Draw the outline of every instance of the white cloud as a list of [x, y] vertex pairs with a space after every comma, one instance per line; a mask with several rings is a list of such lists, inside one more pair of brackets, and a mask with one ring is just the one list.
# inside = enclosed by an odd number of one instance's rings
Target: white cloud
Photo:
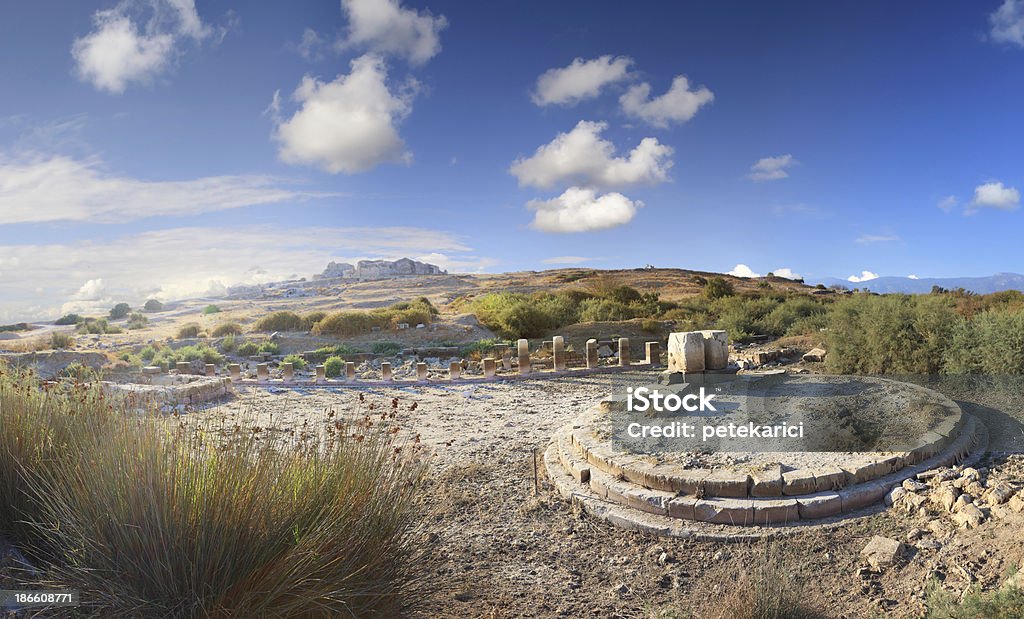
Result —
[[533, 102], [539, 106], [544, 106], [554, 104], [571, 105], [587, 99], [597, 97], [604, 86], [626, 79], [629, 75], [628, 71], [633, 62], [631, 58], [606, 55], [590, 60], [575, 59], [566, 67], [550, 69], [538, 77], [535, 93], [531, 94]]
[[786, 178], [790, 175], [786, 169], [797, 163], [790, 153], [779, 156], [762, 158], [752, 165], [748, 176], [751, 180], [760, 181], [777, 180]]
[[573, 256], [558, 256], [546, 258], [542, 260], [542, 264], [563, 265], [581, 264], [593, 261], [592, 258], [580, 256]]
[[[396, 127], [411, 111], [417, 85], [414, 81], [395, 94], [390, 91], [386, 82], [387, 72], [383, 59], [374, 55], [365, 55], [352, 60], [350, 73], [339, 75], [333, 82], [324, 82], [306, 75], [291, 97], [300, 107], [288, 120], [276, 119], [275, 139], [279, 142], [279, 158], [287, 163], [313, 165], [332, 173], [354, 173], [367, 170], [383, 163], [409, 161], [410, 157]], [[276, 94], [270, 109], [275, 115], [279, 109], [279, 101]]]
[[546, 232], [564, 233], [593, 231], [621, 226], [632, 220], [638, 209], [643, 207], [643, 202], [630, 200], [622, 194], [613, 192], [598, 196], [594, 189], [571, 187], [558, 197], [548, 200], [531, 200], [526, 207], [537, 212], [531, 227]]
[[990, 15], [991, 37], [996, 42], [1012, 44], [1024, 48], [1024, 0], [1004, 0], [1001, 6]]
[[868, 234], [858, 237], [855, 241], [856, 243], [863, 244], [870, 244], [884, 242], [891, 242], [901, 240], [899, 236], [891, 234]]
[[226, 286], [277, 281], [299, 274], [308, 276], [321, 271], [330, 260], [351, 262], [371, 258], [395, 259], [407, 256], [431, 261], [456, 272], [478, 271], [495, 263], [492, 259], [475, 256], [462, 239], [445, 231], [406, 227], [316, 227], [244, 226], [233, 227], [230, 232], [214, 227], [172, 228], [113, 238], [54, 244], [0, 245], [0, 262], [18, 260], [24, 266], [4, 274], [4, 294], [0, 299], [0, 320], [9, 321], [55, 316], [62, 311], [107, 311], [113, 301], [137, 304], [152, 296], [169, 299], [208, 294]]
[[1007, 210], [1016, 209], [1020, 203], [1020, 193], [1015, 187], [1006, 187], [1002, 182], [992, 181], [975, 187], [973, 200], [965, 212], [969, 214], [975, 213], [977, 209], [986, 207]]
[[[93, 84], [95, 88], [117, 94], [122, 93], [130, 83], [147, 83], [167, 68], [174, 60], [182, 39], [203, 40], [212, 34], [213, 29], [204, 24], [197, 13], [194, 0], [155, 0], [146, 4], [135, 0], [125, 0], [114, 8], [95, 12], [93, 18], [95, 29], [88, 34], [74, 40], [71, 51], [80, 78]], [[143, 24], [138, 15], [140, 10], [148, 7], [153, 13]]]
[[869, 271], [865, 270], [859, 275], [852, 275], [847, 278], [847, 280], [853, 283], [859, 283], [877, 279], [880, 275]]
[[348, 35], [338, 43], [343, 48], [356, 47], [378, 53], [395, 55], [407, 58], [413, 64], [423, 64], [441, 51], [440, 32], [447, 27], [447, 19], [443, 16], [434, 17], [429, 12], [403, 8], [397, 0], [342, 0], [341, 6], [349, 21]]
[[615, 157], [615, 146], [600, 135], [607, 127], [607, 123], [580, 121], [570, 132], [558, 134], [551, 142], [538, 148], [532, 157], [516, 159], [509, 170], [518, 180], [520, 186], [532, 186], [544, 188], [571, 184], [612, 188], [640, 184], [654, 184], [666, 181], [672, 164], [670, 159], [673, 149], [652, 137], [645, 138], [630, 152], [628, 157]]
[[911, 274], [906, 276], [909, 279], [916, 280], [920, 278], [918, 276], [914, 274]]
[[795, 272], [790, 268], [786, 268], [782, 268], [776, 269], [772, 272], [775, 276], [793, 280], [802, 279], [801, 275]]
[[745, 264], [740, 263], [730, 270], [725, 273], [736, 277], [749, 278], [757, 278], [761, 275], [753, 271], [750, 267]]
[[188, 215], [330, 195], [299, 191], [284, 187], [279, 179], [261, 175], [215, 176], [186, 180], [160, 181], [139, 180], [106, 172], [97, 158], [80, 160], [60, 155], [32, 155], [12, 157], [0, 154], [0, 224], [24, 223], [62, 220], [112, 223], [163, 215]]
[[306, 28], [303, 33], [301, 40], [295, 45], [294, 49], [306, 60], [312, 62], [323, 59], [323, 50], [326, 44], [325, 39], [319, 35], [316, 31], [311, 28]]
[[627, 92], [620, 97], [620, 104], [624, 112], [631, 117], [641, 119], [655, 127], [666, 128], [672, 122], [683, 123], [691, 119], [703, 105], [710, 103], [714, 98], [713, 93], [704, 86], [691, 91], [688, 79], [681, 75], [675, 77], [668, 91], [660, 96], [650, 99], [651, 87], [647, 82], [632, 86]]
[[949, 195], [941, 200], [937, 203], [937, 207], [942, 210], [946, 212], [950, 212], [956, 207], [958, 203], [958, 199], [953, 195]]

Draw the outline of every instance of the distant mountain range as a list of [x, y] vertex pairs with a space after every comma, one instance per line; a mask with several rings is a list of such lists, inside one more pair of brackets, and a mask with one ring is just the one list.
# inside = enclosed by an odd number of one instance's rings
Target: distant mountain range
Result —
[[906, 293], [913, 294], [930, 292], [934, 286], [950, 289], [962, 288], [981, 294], [986, 294], [1010, 289], [1024, 291], [1024, 275], [1013, 273], [998, 273], [990, 276], [976, 277], [915, 278], [886, 276], [862, 282], [856, 282], [835, 278], [808, 279], [806, 283], [810, 285], [821, 284], [826, 286], [841, 285], [851, 289], [855, 288], [866, 289], [879, 293]]

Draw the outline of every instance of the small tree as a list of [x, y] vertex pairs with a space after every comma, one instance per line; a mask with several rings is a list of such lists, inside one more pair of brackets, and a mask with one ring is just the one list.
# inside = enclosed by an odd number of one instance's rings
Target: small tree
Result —
[[706, 298], [713, 300], [734, 295], [734, 287], [730, 282], [720, 277], [715, 277], [706, 281], [703, 291]]
[[111, 320], [117, 320], [126, 317], [130, 313], [131, 309], [130, 305], [126, 303], [117, 303], [110, 311], [109, 316]]
[[144, 306], [144, 310], [148, 312], [161, 312], [164, 308], [164, 304], [160, 301], [156, 299], [150, 299], [145, 302]]

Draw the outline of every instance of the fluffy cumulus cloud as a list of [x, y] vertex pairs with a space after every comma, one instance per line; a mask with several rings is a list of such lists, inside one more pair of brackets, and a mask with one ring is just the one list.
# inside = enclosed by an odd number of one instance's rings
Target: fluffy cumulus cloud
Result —
[[381, 54], [389, 54], [407, 58], [411, 64], [423, 64], [441, 51], [440, 32], [448, 26], [445, 17], [402, 7], [398, 0], [342, 0], [342, 9], [348, 20], [348, 35], [339, 42], [341, 49], [358, 48]]
[[1019, 190], [1013, 187], [1007, 187], [1001, 182], [993, 181], [975, 187], [974, 198], [967, 209], [967, 213], [973, 213], [979, 208], [994, 208], [1004, 210], [1012, 210], [1019, 207], [1021, 198]]
[[[330, 260], [351, 262], [371, 258], [395, 259], [406, 256], [426, 260], [454, 272], [480, 271], [494, 264], [493, 260], [475, 255], [462, 239], [446, 231], [407, 227], [301, 227], [284, 230], [277, 226], [238, 226], [228, 234], [216, 227], [173, 228], [105, 239], [46, 244], [0, 245], [0, 263], [32, 264], [32, 269], [13, 269], [4, 275], [4, 294], [0, 301], [0, 318], [5, 322], [27, 319], [53, 318], [63, 311], [106, 311], [114, 301], [138, 304], [150, 297], [169, 299], [223, 292], [225, 286], [262, 283], [318, 273]], [[168, 269], [168, 256], [175, 256], [174, 268]]]
[[778, 156], [762, 158], [752, 165], [748, 176], [751, 180], [758, 181], [767, 181], [784, 179], [789, 176], [788, 169], [797, 163], [791, 154], [786, 154]]
[[279, 156], [285, 163], [317, 166], [331, 173], [354, 173], [364, 171], [384, 163], [408, 161], [410, 156], [398, 131], [398, 125], [411, 111], [417, 85], [412, 81], [393, 93], [387, 83], [387, 70], [382, 57], [368, 54], [352, 60], [350, 73], [340, 75], [330, 83], [306, 75], [291, 97], [299, 107], [289, 119], [279, 118], [280, 102], [276, 93], [271, 108], [276, 118], [275, 137], [279, 144]]
[[950, 212], [957, 206], [958, 202], [957, 197], [953, 195], [949, 195], [942, 199], [937, 203], [937, 207], [942, 210], [946, 212]]
[[726, 274], [738, 277], [749, 278], [755, 278], [760, 277], [760, 274], [753, 271], [748, 265], [740, 263], [738, 264], [731, 270], [726, 272]]
[[866, 282], [877, 278], [880, 276], [877, 274], [867, 270], [863, 270], [860, 275], [852, 275], [847, 278], [848, 282], [857, 283]]
[[536, 212], [531, 227], [545, 232], [564, 233], [586, 232], [611, 228], [625, 224], [632, 220], [638, 209], [643, 207], [643, 202], [631, 200], [619, 193], [614, 192], [598, 195], [594, 189], [575, 187], [571, 187], [558, 197], [548, 200], [531, 200], [526, 207]]
[[783, 267], [775, 270], [772, 272], [774, 276], [795, 280], [802, 279], [802, 275], [795, 272], [790, 268]]
[[990, 15], [990, 22], [991, 28], [990, 35], [993, 41], [1024, 47], [1024, 0], [1004, 0], [997, 10]]
[[532, 98], [535, 104], [542, 106], [554, 104], [571, 105], [580, 101], [597, 97], [605, 86], [629, 78], [629, 69], [633, 62], [630, 58], [605, 55], [591, 60], [576, 58], [566, 67], [549, 69], [539, 77]]
[[[75, 40], [71, 52], [75, 62], [78, 75], [98, 89], [113, 93], [122, 93], [130, 83], [146, 83], [171, 66], [184, 40], [200, 41], [212, 35], [215, 30], [202, 22], [196, 10], [194, 0], [156, 0], [146, 3], [135, 0], [125, 0], [114, 8], [95, 12], [93, 17], [94, 29], [86, 35]], [[149, 15], [144, 19], [140, 18], [148, 9]]]
[[509, 170], [518, 179], [520, 186], [532, 186], [546, 189], [561, 185], [576, 185], [612, 188], [642, 184], [655, 184], [666, 181], [672, 164], [670, 157], [674, 150], [653, 137], [645, 138], [625, 157], [615, 157], [615, 145], [600, 136], [607, 127], [607, 123], [580, 121], [570, 132], [558, 134], [551, 142], [538, 148], [532, 157], [516, 159]]
[[95, 158], [82, 160], [60, 155], [7, 156], [0, 154], [0, 224], [64, 221], [114, 223], [154, 216], [173, 215], [194, 215], [249, 206], [336, 195], [302, 191], [286, 187], [279, 178], [256, 175], [237, 175], [215, 176], [184, 180], [142, 180], [110, 173], [105, 170], [101, 161]]
[[672, 123], [684, 123], [693, 118], [701, 107], [713, 101], [714, 95], [708, 88], [702, 87], [691, 90], [688, 79], [681, 75], [675, 77], [668, 91], [659, 96], [651, 97], [651, 86], [647, 82], [634, 85], [620, 97], [620, 105], [627, 116], [642, 120], [655, 127], [666, 128]]

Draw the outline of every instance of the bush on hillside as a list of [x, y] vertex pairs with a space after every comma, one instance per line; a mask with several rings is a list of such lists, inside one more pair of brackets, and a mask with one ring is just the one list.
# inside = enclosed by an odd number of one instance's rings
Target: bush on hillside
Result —
[[211, 333], [211, 337], [223, 337], [233, 335], [241, 335], [242, 329], [240, 325], [236, 323], [230, 322], [228, 323], [222, 323], [216, 326]]

